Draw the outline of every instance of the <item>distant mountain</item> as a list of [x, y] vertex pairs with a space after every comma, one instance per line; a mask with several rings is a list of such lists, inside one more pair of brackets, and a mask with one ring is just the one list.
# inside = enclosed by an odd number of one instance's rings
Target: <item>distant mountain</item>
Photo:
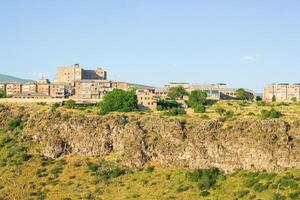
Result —
[[32, 80], [28, 80], [15, 77], [7, 75], [0, 74], [0, 83], [4, 83], [17, 82], [24, 83], [28, 82], [32, 82]]

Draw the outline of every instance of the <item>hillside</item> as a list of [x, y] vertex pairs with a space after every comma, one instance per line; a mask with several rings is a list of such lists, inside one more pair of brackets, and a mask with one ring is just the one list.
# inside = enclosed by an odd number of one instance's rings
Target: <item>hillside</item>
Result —
[[19, 78], [7, 75], [1, 74], [0, 75], [0, 83], [4, 83], [17, 82], [23, 83], [28, 82], [32, 81], [30, 80], [21, 79]]
[[[238, 102], [222, 102], [208, 108], [206, 115], [190, 115], [179, 117], [168, 117], [156, 112], [144, 113], [116, 113], [100, 116], [96, 114], [97, 108], [76, 109], [56, 108], [42, 104], [0, 104], [0, 199], [150, 199], [275, 199], [299, 199], [300, 192], [300, 156], [299, 151], [300, 105], [296, 104], [290, 105], [280, 104], [272, 106], [283, 113], [282, 118], [262, 120], [259, 115], [260, 109], [268, 109], [267, 105], [259, 106], [255, 104], [242, 104]], [[214, 106], [234, 110], [234, 117], [226, 119], [215, 114]]]

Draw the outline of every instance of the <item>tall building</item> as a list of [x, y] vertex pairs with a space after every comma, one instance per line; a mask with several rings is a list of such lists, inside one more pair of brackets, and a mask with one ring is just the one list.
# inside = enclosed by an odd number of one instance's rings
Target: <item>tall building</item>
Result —
[[300, 101], [300, 83], [293, 84], [285, 83], [275, 83], [265, 86], [263, 96], [263, 100], [268, 102], [272, 101], [274, 97], [277, 102], [290, 102], [294, 100], [299, 101]]
[[55, 80], [55, 82], [64, 83], [70, 83], [74, 84], [76, 81], [89, 80], [106, 80], [107, 78], [107, 72], [101, 68], [97, 68], [96, 70], [86, 70], [82, 68], [81, 68], [79, 64], [74, 64], [73, 66], [69, 67], [58, 67], [57, 70], [57, 76]]

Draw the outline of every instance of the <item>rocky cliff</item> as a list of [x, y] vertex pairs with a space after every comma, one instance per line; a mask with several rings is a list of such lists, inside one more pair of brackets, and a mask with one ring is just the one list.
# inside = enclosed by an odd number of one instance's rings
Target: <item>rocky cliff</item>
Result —
[[38, 150], [40, 154], [55, 158], [72, 155], [87, 156], [112, 156], [120, 163], [130, 167], [141, 167], [149, 162], [166, 167], [178, 167], [203, 168], [214, 166], [228, 172], [238, 169], [276, 171], [292, 168], [300, 168], [300, 162], [299, 123], [296, 119], [289, 123], [279, 120], [262, 120], [250, 118], [226, 120], [222, 119], [212, 120], [203, 120], [199, 118], [175, 118], [165, 117], [158, 114], [113, 114], [105, 116], [88, 115], [88, 116], [59, 110], [54, 112], [49, 109], [38, 111], [30, 107], [15, 107], [0, 105], [0, 127], [4, 127], [9, 119], [17, 117], [21, 118], [23, 122], [23, 128], [24, 140], [33, 141], [39, 146]]

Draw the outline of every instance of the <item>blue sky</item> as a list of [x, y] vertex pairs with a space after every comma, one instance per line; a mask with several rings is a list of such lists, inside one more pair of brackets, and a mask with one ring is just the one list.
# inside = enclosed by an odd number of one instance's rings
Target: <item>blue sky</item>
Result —
[[57, 66], [71, 65], [75, 62], [91, 69], [101, 65], [110, 73], [108, 78], [157, 86], [161, 86], [170, 81], [181, 81], [195, 83], [212, 83], [223, 82], [228, 83], [230, 87], [244, 87], [260, 91], [265, 84], [275, 82], [300, 82], [300, 0], [253, 0], [249, 1], [231, 0], [100, 0], [0, 0], [0, 73], [12, 75], [25, 78], [38, 79], [41, 73], [46, 73], [52, 79], [55, 75]]

